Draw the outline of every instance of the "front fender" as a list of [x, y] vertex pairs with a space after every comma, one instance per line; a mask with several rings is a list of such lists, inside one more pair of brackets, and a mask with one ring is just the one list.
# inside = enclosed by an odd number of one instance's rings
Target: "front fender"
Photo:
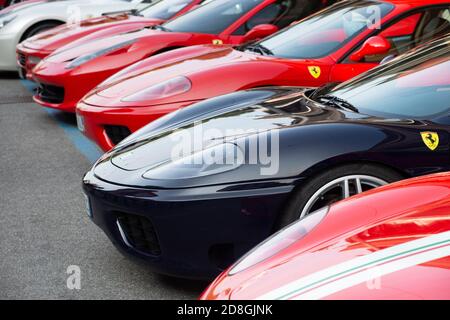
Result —
[[[280, 62], [256, 59], [254, 60], [238, 61], [233, 63], [214, 66], [215, 67], [205, 70], [200, 70], [197, 72], [192, 72], [187, 75], [194, 84], [208, 84], [207, 92], [209, 96], [214, 96], [231, 92], [265, 86], [275, 86], [294, 85], [288, 80], [292, 77], [289, 75], [295, 73], [295, 69], [287, 65]], [[226, 81], [218, 81], [218, 79], [226, 79]]]

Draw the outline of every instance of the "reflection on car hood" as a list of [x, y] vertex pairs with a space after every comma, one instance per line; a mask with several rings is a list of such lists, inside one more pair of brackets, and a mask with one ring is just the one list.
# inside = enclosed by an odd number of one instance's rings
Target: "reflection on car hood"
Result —
[[23, 44], [24, 47], [36, 50], [53, 51], [66, 45], [69, 45], [78, 40], [92, 41], [92, 40], [125, 32], [129, 32], [138, 29], [152, 25], [159, 24], [163, 21], [156, 19], [149, 19], [141, 17], [133, 16], [126, 14], [119, 14], [121, 15], [107, 16], [85, 20], [78, 25], [64, 25], [39, 34], [27, 40]]
[[157, 38], [165, 33], [162, 32], [145, 28], [143, 29], [137, 30], [113, 36], [90, 41], [75, 47], [63, 47], [47, 58], [46, 61], [54, 63], [61, 63], [65, 62], [70, 61], [84, 55], [97, 52], [97, 51], [111, 47], [134, 39], [138, 39], [144, 37], [155, 36], [155, 41], [157, 44]]
[[0, 11], [0, 19], [11, 14], [15, 14], [20, 13], [25, 10], [29, 8], [45, 2], [49, 2], [52, 0], [31, 0], [24, 2], [15, 4], [5, 8]]
[[[180, 49], [160, 55], [154, 56], [132, 66], [126, 70], [112, 80], [108, 80], [99, 86], [92, 94], [96, 94], [91, 99], [85, 98], [84, 102], [93, 105], [117, 107], [140, 104], [148, 104], [148, 101], [142, 101], [130, 103], [122, 101], [122, 98], [135, 93], [166, 80], [179, 76], [191, 77], [196, 74], [200, 74], [205, 73], [214, 74], [215, 70], [222, 67], [243, 64], [253, 61], [262, 63], [265, 61], [271, 61], [271, 58], [236, 50], [230, 46], [199, 45]], [[152, 100], [150, 104], [155, 105], [175, 102], [200, 100], [210, 97], [205, 95], [208, 91], [203, 86], [193, 83], [192, 89], [184, 95]], [[225, 92], [218, 93], [221, 94], [227, 93], [225, 84], [221, 86]], [[241, 77], [243, 86], [247, 80], [248, 81], [246, 77]]]
[[[208, 185], [269, 178], [261, 175], [261, 166], [257, 165], [242, 166], [236, 170], [221, 175], [195, 178], [190, 181], [159, 181], [142, 179], [142, 175], [152, 167], [162, 164], [167, 164], [173, 161], [172, 152], [180, 146], [180, 133], [184, 136], [199, 142], [190, 152], [201, 151], [208, 147], [227, 142], [235, 143], [239, 145], [244, 144], [251, 140], [266, 139], [273, 134], [279, 134], [279, 170], [270, 179], [295, 177], [320, 157], [329, 158], [355, 149], [365, 150], [377, 147], [388, 137], [383, 131], [369, 128], [366, 124], [372, 121], [381, 124], [384, 119], [377, 119], [362, 115], [317, 105], [304, 97], [304, 88], [293, 88], [273, 87], [239, 92], [208, 100], [181, 110], [143, 128], [103, 157], [95, 168], [95, 174], [103, 180], [132, 186], [175, 187]], [[349, 127], [344, 130], [346, 143], [334, 147], [317, 150], [336, 130], [336, 122], [342, 127], [347, 123]], [[214, 135], [210, 136], [208, 130], [214, 130]], [[364, 140], [357, 134], [364, 134]], [[309, 153], [309, 149], [314, 149], [314, 153]], [[297, 158], [295, 165], [291, 162]]]
[[[449, 278], [450, 260], [448, 246], [450, 226], [448, 211], [450, 191], [449, 174], [447, 173], [402, 182], [371, 191], [367, 193], [341, 202], [331, 208], [327, 217], [320, 225], [304, 238], [282, 252], [274, 253], [273, 257], [248, 270], [219, 282], [214, 291], [234, 299], [354, 299], [424, 299], [442, 298], [444, 284], [438, 285], [441, 280]], [[407, 262], [418, 258], [423, 257], [415, 262]], [[409, 199], [409, 201], [398, 201], [398, 199]], [[430, 254], [431, 250], [438, 255]]]

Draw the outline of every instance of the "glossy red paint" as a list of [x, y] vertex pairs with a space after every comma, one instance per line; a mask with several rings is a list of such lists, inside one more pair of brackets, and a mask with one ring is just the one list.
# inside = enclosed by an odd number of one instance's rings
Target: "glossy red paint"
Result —
[[[314, 296], [320, 289], [319, 298], [328, 299], [450, 299], [450, 257], [449, 253], [450, 239], [450, 173], [408, 180], [374, 190], [346, 200], [332, 206], [324, 220], [302, 239], [283, 250], [276, 252], [270, 258], [231, 276], [228, 271], [223, 273], [204, 293], [200, 299], [257, 299], [262, 298], [301, 299]], [[414, 251], [416, 242], [426, 242], [445, 233], [445, 240], [437, 243], [435, 248], [442, 251], [438, 258], [428, 257], [419, 263], [403, 264], [410, 258], [414, 259], [420, 254]], [[364, 260], [368, 263], [374, 262], [371, 257], [381, 260], [385, 252], [389, 252], [391, 260], [359, 270], [351, 262]], [[296, 291], [299, 279], [311, 279], [319, 272], [323, 272], [311, 288], [303, 291]], [[344, 275], [343, 268], [339, 277], [332, 278], [337, 266], [347, 262], [347, 268], [355, 267], [352, 272]], [[349, 285], [359, 275], [364, 272], [373, 272], [366, 280], [360, 279]], [[399, 268], [383, 274], [383, 268], [394, 265]], [[431, 255], [431, 244], [423, 248], [423, 254]], [[408, 246], [410, 250], [402, 252], [396, 249]], [[324, 278], [329, 279], [328, 283], [319, 281]]]
[[[60, 48], [64, 47], [66, 49], [80, 45], [106, 37], [134, 31], [160, 24], [166, 21], [158, 18], [136, 16], [127, 14], [118, 14], [84, 20], [78, 25], [73, 25], [65, 24], [45, 32], [39, 34], [23, 42], [17, 46], [18, 66], [23, 69], [23, 73], [27, 79], [32, 80], [31, 70], [37, 65], [30, 57], [41, 59], [45, 58]], [[173, 18], [177, 17], [194, 8], [204, 0], [192, 0], [190, 4], [180, 10]]]
[[[84, 119], [85, 127], [84, 133], [106, 151], [112, 148], [114, 144], [105, 132], [105, 126], [119, 126], [128, 128], [131, 132], [168, 112], [201, 100], [239, 90], [271, 85], [317, 87], [330, 82], [343, 82], [378, 65], [378, 62], [354, 62], [347, 57], [354, 52], [366, 41], [379, 49], [386, 39], [381, 37], [401, 36], [412, 33], [419, 21], [419, 15], [413, 15], [414, 10], [433, 5], [450, 5], [449, 1], [435, 0], [426, 1], [385, 1], [392, 4], [394, 8], [382, 19], [380, 32], [368, 29], [362, 31], [349, 41], [342, 43], [342, 31], [338, 29], [332, 30], [311, 39], [304, 36], [312, 44], [322, 41], [339, 42], [339, 47], [331, 53], [317, 59], [290, 59], [241, 51], [229, 46], [217, 46], [205, 45], [180, 49], [149, 58], [127, 69], [104, 82], [86, 96], [76, 109], [80, 118]], [[179, 76], [188, 77], [193, 87], [187, 92], [162, 99], [135, 101], [124, 101], [123, 98], [149, 87]], [[408, 12], [412, 16], [405, 17]]]
[[42, 2], [46, 0], [23, 0], [12, 5], [9, 5], [7, 4], [11, 2], [7, 0], [0, 0], [0, 8], [8, 8], [1, 12], [4, 13], [5, 13], [11, 10], [20, 6], [22, 2], [26, 2], [24, 1], [31, 2]]
[[[62, 101], [59, 99], [57, 104], [42, 98], [42, 94], [35, 95], [35, 101], [44, 106], [74, 113], [76, 105], [82, 97], [97, 85], [112, 75], [126, 67], [158, 53], [172, 50], [176, 48], [202, 44], [239, 44], [248, 40], [245, 33], [238, 32], [243, 28], [250, 19], [255, 17], [256, 21], [264, 21], [268, 19], [257, 15], [273, 4], [278, 0], [242, 0], [246, 5], [245, 9], [235, 6], [228, 9], [241, 11], [233, 16], [233, 21], [228, 22], [225, 27], [219, 26], [222, 31], [218, 34], [187, 32], [164, 31], [165, 23], [163, 28], [144, 29], [105, 38], [67, 49], [63, 47], [39, 64], [33, 71], [33, 79], [40, 83], [63, 89], [65, 94]], [[167, 26], [168, 27], [182, 19], [183, 23], [182, 29], [191, 28], [199, 28], [203, 30], [208, 27], [209, 23], [205, 23], [201, 26], [192, 26], [186, 22], [193, 15], [198, 16], [202, 12], [213, 6], [233, 6], [228, 1], [218, 0], [206, 4], [176, 19], [171, 20]], [[127, 41], [134, 41], [133, 43], [113, 52], [101, 56], [73, 69], [68, 68], [70, 61], [84, 55], [89, 54]], [[292, 21], [298, 18], [296, 14], [282, 18]], [[211, 16], [205, 16], [205, 20], [211, 19]], [[319, 0], [310, 0], [315, 4]]]

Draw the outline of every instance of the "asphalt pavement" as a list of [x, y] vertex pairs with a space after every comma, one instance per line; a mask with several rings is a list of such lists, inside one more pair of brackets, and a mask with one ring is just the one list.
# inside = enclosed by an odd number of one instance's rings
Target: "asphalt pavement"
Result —
[[[128, 260], [115, 249], [101, 230], [92, 223], [86, 215], [84, 199], [81, 189], [81, 177], [89, 169], [92, 160], [81, 150], [86, 144], [76, 142], [78, 138], [70, 135], [76, 131], [75, 116], [49, 111], [32, 102], [31, 94], [14, 74], [0, 74], [0, 299], [196, 299], [207, 284], [202, 282], [174, 279], [152, 273], [149, 269]], [[80, 289], [67, 287], [68, 266], [80, 267]]]

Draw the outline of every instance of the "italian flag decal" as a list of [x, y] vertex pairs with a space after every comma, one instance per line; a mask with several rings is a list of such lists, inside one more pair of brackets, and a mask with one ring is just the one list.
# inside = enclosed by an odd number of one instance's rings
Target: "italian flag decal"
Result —
[[289, 284], [279, 288], [260, 297], [256, 300], [310, 300], [321, 299], [341, 291], [385, 275], [411, 267], [446, 257], [450, 255], [450, 231], [448, 231], [398, 245], [363, 256], [345, 262], [319, 271], [299, 279]]

